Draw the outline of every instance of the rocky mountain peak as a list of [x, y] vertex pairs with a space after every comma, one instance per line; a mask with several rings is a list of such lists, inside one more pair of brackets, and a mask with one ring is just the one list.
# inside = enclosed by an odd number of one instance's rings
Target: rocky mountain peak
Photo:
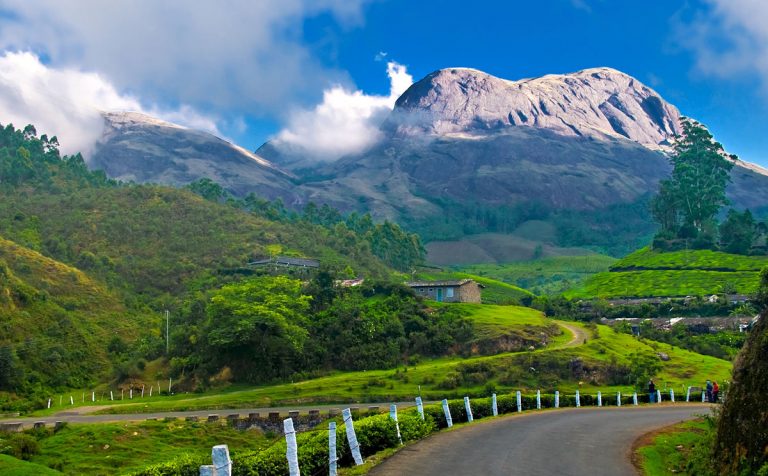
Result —
[[438, 70], [411, 86], [399, 99], [385, 127], [398, 136], [429, 134], [455, 136], [482, 134], [515, 126], [545, 128], [566, 136], [589, 137], [611, 136], [629, 139], [650, 148], [665, 148], [676, 134], [680, 134], [679, 111], [660, 97], [657, 93], [633, 77], [611, 68], [603, 67], [584, 70], [573, 73], [510, 81], [471, 68], [451, 68]]

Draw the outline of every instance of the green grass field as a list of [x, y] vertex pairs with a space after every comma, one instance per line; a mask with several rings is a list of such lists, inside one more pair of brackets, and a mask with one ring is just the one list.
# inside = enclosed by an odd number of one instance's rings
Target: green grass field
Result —
[[[213, 425], [203, 422], [199, 423], [178, 421], [148, 421], [139, 423], [115, 423], [70, 425], [54, 434], [40, 439], [40, 454], [32, 457], [31, 462], [44, 467], [52, 467], [65, 474], [78, 475], [102, 475], [125, 474], [151, 464], [167, 461], [183, 454], [196, 455], [209, 455], [213, 445], [228, 444], [236, 453], [262, 449], [270, 445], [273, 441], [256, 430], [241, 431], [223, 424]], [[27, 473], [32, 474], [48, 474], [44, 473]]]
[[455, 270], [508, 283], [527, 290], [537, 295], [554, 295], [559, 294], [568, 289], [580, 286], [586, 279], [595, 274], [607, 271], [611, 265], [615, 263], [616, 259], [609, 256], [594, 254], [595, 255], [553, 257], [530, 261], [524, 261], [501, 264], [479, 264], [457, 267]]
[[687, 421], [665, 429], [655, 436], [650, 444], [637, 448], [636, 455], [640, 466], [645, 476], [669, 476], [679, 474], [686, 474], [686, 457], [693, 445], [700, 441], [702, 433], [706, 431], [709, 424], [704, 420]]
[[0, 473], [4, 476], [50, 476], [64, 474], [60, 472], [39, 464], [23, 461], [7, 455], [0, 454]]
[[[574, 337], [568, 332], [556, 338], [546, 347], [531, 351], [503, 353], [495, 356], [463, 358], [455, 357], [430, 360], [408, 368], [354, 372], [339, 372], [323, 377], [295, 383], [249, 388], [236, 388], [214, 394], [196, 395], [179, 395], [137, 403], [125, 403], [101, 411], [105, 413], [133, 413], [149, 411], [193, 410], [295, 405], [300, 404], [411, 400], [420, 390], [425, 399], [435, 400], [466, 395], [486, 396], [490, 387], [500, 392], [518, 390], [550, 390], [572, 391], [578, 387], [586, 391], [633, 391], [632, 385], [611, 385], [603, 381], [578, 380], [568, 376], [568, 365], [576, 359], [597, 372], [603, 371], [612, 364], [631, 365], [633, 355], [655, 356], [659, 351], [668, 354], [671, 360], [661, 363], [661, 369], [655, 376], [660, 389], [674, 388], [679, 395], [687, 385], [701, 385], [707, 379], [726, 380], [730, 379], [731, 363], [660, 343], [640, 341], [629, 335], [615, 332], [607, 326], [597, 326], [597, 336], [586, 329], [587, 343], [580, 345], [567, 345]], [[529, 372], [530, 367], [538, 368], [537, 373]], [[575, 323], [567, 323], [572, 326], [581, 327]]]
[[613, 271], [627, 268], [640, 267], [648, 269], [680, 269], [738, 271], [760, 271], [763, 267], [768, 266], [768, 256], [752, 256], [738, 255], [708, 250], [688, 250], [672, 252], [657, 252], [647, 247], [639, 250], [614, 263], [611, 267]]
[[579, 299], [634, 297], [667, 297], [700, 296], [725, 293], [751, 294], [757, 291], [759, 283], [759, 271], [768, 264], [768, 257], [735, 255], [707, 250], [692, 250], [664, 253], [644, 248], [611, 265], [610, 271], [596, 274], [591, 277], [583, 284], [563, 293], [566, 297]]
[[691, 270], [653, 270], [650, 271], [614, 272], [602, 273], [594, 276], [590, 279], [580, 288], [564, 293], [566, 297], [588, 299], [592, 298], [649, 297], [702, 296], [723, 293], [726, 288], [741, 294], [750, 294], [756, 292], [759, 285], [759, 274], [755, 272], [726, 272]]

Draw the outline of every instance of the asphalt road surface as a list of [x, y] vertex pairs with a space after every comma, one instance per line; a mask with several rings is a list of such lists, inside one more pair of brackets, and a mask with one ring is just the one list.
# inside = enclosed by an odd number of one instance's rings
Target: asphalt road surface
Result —
[[673, 406], [606, 408], [589, 408], [554, 410], [501, 417], [486, 423], [480, 421], [452, 431], [439, 433], [427, 439], [405, 448], [369, 472], [371, 476], [397, 475], [415, 475], [424, 476], [477, 475], [490, 476], [505, 475], [617, 476], [638, 474], [630, 462], [632, 443], [644, 433], [709, 412], [709, 406], [678, 404]]

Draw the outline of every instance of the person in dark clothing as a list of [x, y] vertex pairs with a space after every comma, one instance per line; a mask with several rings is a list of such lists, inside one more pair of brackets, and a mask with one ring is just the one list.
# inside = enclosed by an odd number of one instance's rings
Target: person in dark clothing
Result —
[[707, 379], [706, 384], [706, 401], [709, 402], [713, 402], [713, 386], [711, 381]]
[[712, 398], [712, 402], [717, 404], [718, 400], [719, 390], [719, 386], [717, 382], [715, 380], [713, 383]]
[[656, 388], [655, 384], [652, 379], [650, 380], [649, 381], [648, 387], [649, 397], [649, 402], [651, 403], [655, 403], [656, 399]]

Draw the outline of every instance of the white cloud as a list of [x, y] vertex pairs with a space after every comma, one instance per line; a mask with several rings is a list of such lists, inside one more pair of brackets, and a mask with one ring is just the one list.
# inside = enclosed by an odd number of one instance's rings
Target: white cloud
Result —
[[350, 90], [338, 85], [324, 91], [322, 103], [311, 109], [298, 111], [292, 114], [287, 127], [276, 136], [276, 143], [300, 148], [306, 154], [320, 160], [334, 160], [346, 154], [362, 151], [376, 143], [381, 137], [379, 126], [384, 117], [393, 109], [396, 100], [413, 82], [412, 76], [408, 74], [405, 66], [390, 61], [387, 65], [387, 71], [390, 81], [390, 92], [388, 96], [369, 95], [359, 90]]
[[32, 123], [39, 133], [58, 137], [62, 152], [67, 154], [82, 152], [87, 155], [101, 135], [104, 124], [99, 111], [132, 111], [143, 112], [168, 121], [217, 133], [215, 121], [197, 112], [186, 104], [172, 111], [155, 106], [144, 108], [138, 100], [130, 95], [120, 94], [114, 86], [101, 75], [70, 68], [52, 68], [42, 63], [37, 56], [31, 53], [6, 53], [0, 56], [0, 123], [13, 123], [18, 129]]
[[304, 43], [302, 28], [305, 19], [329, 12], [341, 26], [355, 25], [362, 20], [361, 6], [369, 0], [227, 0], [223, 2], [202, 2], [142, 0], [2, 0], [0, 20], [0, 51], [34, 51], [55, 68], [71, 68], [98, 72], [121, 92], [128, 92], [145, 101], [158, 104], [189, 104], [199, 110], [230, 114], [234, 116], [268, 114], [282, 111], [293, 101], [314, 97], [325, 84], [347, 80], [345, 73], [325, 67]]
[[742, 77], [746, 74], [757, 75], [768, 93], [768, 3], [762, 0], [706, 0], [708, 8], [697, 12], [691, 20], [681, 26], [678, 32], [678, 39], [683, 46], [694, 52], [696, 62], [695, 66], [698, 71], [711, 76], [726, 78]]

